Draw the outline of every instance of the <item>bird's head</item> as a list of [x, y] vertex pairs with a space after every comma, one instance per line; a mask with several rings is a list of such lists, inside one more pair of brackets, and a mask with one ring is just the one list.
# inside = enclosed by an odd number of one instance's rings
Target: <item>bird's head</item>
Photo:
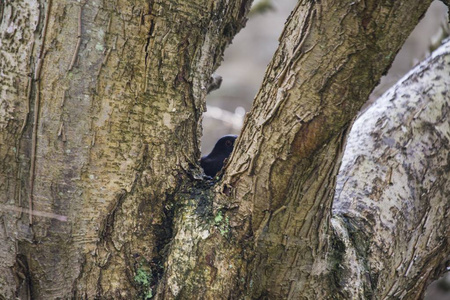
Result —
[[232, 152], [234, 147], [234, 143], [237, 137], [237, 135], [225, 135], [217, 141], [210, 155], [214, 156], [217, 155], [222, 155], [228, 157], [231, 153]]
[[219, 139], [216, 143], [211, 153], [207, 155], [202, 157], [200, 161], [200, 164], [204, 171], [207, 176], [213, 177], [223, 168], [224, 162], [230, 155], [233, 150], [234, 144], [237, 137], [236, 135], [226, 135]]

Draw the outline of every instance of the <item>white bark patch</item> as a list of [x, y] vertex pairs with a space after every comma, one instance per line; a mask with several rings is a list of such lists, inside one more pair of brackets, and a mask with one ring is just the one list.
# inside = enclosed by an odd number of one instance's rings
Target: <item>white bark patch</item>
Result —
[[173, 129], [173, 125], [171, 121], [171, 117], [170, 113], [164, 113], [163, 117], [163, 121], [164, 125], [170, 129]]
[[[364, 262], [366, 271], [373, 276], [369, 284], [374, 286], [379, 294], [375, 294], [374, 298], [381, 299], [392, 297], [403, 297], [415, 289], [420, 292], [433, 270], [433, 261], [438, 264], [449, 242], [448, 228], [450, 225], [447, 216], [450, 209], [450, 125], [449, 121], [450, 109], [450, 42], [447, 42], [426, 61], [414, 69], [379, 99], [356, 121], [349, 136], [338, 180], [333, 212], [346, 220], [356, 228], [347, 228], [353, 237], [346, 237], [338, 223], [332, 222], [335, 229], [339, 234], [347, 247], [360, 247], [368, 252], [346, 260], [347, 267], [353, 271], [348, 277], [348, 291], [353, 295], [362, 295], [360, 291], [350, 291], [359, 270], [353, 266], [356, 258]], [[350, 238], [353, 244], [346, 242]], [[346, 253], [352, 252], [346, 248]], [[363, 282], [368, 279], [360, 278]]]

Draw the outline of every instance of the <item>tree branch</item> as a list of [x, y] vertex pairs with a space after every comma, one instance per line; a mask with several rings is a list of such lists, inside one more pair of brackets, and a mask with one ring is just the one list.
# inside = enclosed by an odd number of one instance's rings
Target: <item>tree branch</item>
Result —
[[[356, 121], [350, 134], [337, 183], [337, 191], [333, 208], [333, 226], [339, 239], [346, 245], [344, 263], [339, 267], [348, 271], [347, 275], [341, 278], [342, 292], [346, 298], [357, 298], [369, 293], [375, 299], [401, 298], [414, 299], [418, 298], [450, 251], [449, 219], [450, 205], [450, 148], [449, 144], [450, 134], [449, 120], [450, 112], [450, 83], [447, 78], [450, 71], [450, 40], [427, 60], [406, 75], [404, 79], [386, 93]], [[365, 288], [361, 290], [354, 290], [355, 284]]]
[[[236, 234], [246, 240], [255, 232], [259, 233], [254, 245], [257, 253], [252, 263], [252, 271], [257, 275], [252, 288], [253, 298], [268, 294], [270, 298], [289, 298], [301, 292], [312, 297], [327, 297], [318, 294], [313, 284], [308, 291], [307, 284], [320, 279], [324, 264], [319, 254], [326, 251], [331, 205], [334, 192], [334, 182], [347, 129], [383, 73], [387, 70], [402, 44], [428, 7], [431, 1], [414, 1], [406, 5], [393, 1], [335, 2], [312, 2], [300, 1], [290, 17], [280, 40], [280, 46], [268, 68], [262, 87], [247, 118], [221, 185], [217, 188], [218, 192], [228, 191], [217, 198], [217, 206], [238, 207], [230, 222], [236, 229]], [[275, 216], [274, 212], [283, 206], [287, 207]]]

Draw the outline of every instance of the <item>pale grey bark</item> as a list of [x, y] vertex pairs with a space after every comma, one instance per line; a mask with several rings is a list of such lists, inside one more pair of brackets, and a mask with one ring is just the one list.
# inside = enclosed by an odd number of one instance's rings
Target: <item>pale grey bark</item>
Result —
[[337, 182], [336, 196], [334, 202], [332, 223], [343, 246], [343, 261], [339, 263], [342, 294], [347, 298], [400, 299], [420, 299], [426, 286], [435, 275], [436, 271], [442, 271], [450, 251], [450, 55], [450, 40], [427, 60], [415, 68], [379, 99], [355, 122], [350, 133]]

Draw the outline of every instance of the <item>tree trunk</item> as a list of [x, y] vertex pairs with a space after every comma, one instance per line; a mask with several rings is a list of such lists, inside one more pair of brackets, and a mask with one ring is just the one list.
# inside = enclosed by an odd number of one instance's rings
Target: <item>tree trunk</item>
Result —
[[333, 252], [342, 260], [335, 266], [343, 298], [404, 299], [421, 299], [426, 286], [437, 273], [444, 271], [450, 251], [450, 236], [448, 230], [450, 226], [450, 126], [450, 83], [448, 79], [450, 72], [450, 39], [428, 59], [408, 74], [396, 85], [387, 92], [355, 122], [350, 133], [337, 182], [336, 196], [334, 202], [332, 224], [335, 232], [334, 243], [339, 244], [341, 249]]
[[[1, 294], [8, 299], [27, 294], [36, 299], [79, 297], [132, 298], [140, 294], [148, 296], [161, 275], [164, 250], [172, 234], [171, 222], [175, 201], [174, 196], [198, 169], [200, 125], [209, 76], [218, 65], [225, 47], [244, 24], [250, 1], [234, 1], [226, 6], [225, 1], [198, 1], [187, 4], [162, 1], [132, 1], [72, 2], [50, 1], [1, 2], [2, 52], [2, 87], [0, 191], [3, 209], [18, 208], [25, 213], [5, 212], [2, 223], [1, 264], [2, 271]], [[44, 216], [40, 212], [50, 214], [51, 218]], [[145, 273], [144, 280], [138, 277]]]
[[[226, 212], [232, 229], [230, 238], [225, 241], [218, 234], [205, 238], [182, 230], [179, 239], [175, 235], [172, 255], [178, 257], [183, 253], [178, 250], [189, 241], [196, 253], [200, 253], [195, 260], [189, 257], [191, 265], [205, 264], [203, 268], [191, 268], [191, 275], [178, 268], [165, 273], [174, 282], [190, 282], [189, 290], [207, 290], [209, 297], [220, 292], [228, 291], [224, 298], [248, 297], [252, 298], [285, 299], [299, 297], [324, 299], [337, 295], [339, 288], [326, 273], [328, 251], [333, 246], [329, 244], [331, 206], [334, 193], [334, 185], [347, 130], [353, 118], [392, 61], [399, 48], [430, 3], [421, 1], [409, 2], [409, 6], [386, 1], [344, 2], [308, 2], [300, 1], [288, 20], [280, 41], [280, 45], [268, 69], [260, 91], [256, 97], [252, 110], [247, 116], [235, 150], [222, 180], [215, 188], [214, 214]], [[189, 213], [193, 208], [175, 220], [194, 220], [199, 217]], [[191, 228], [199, 221], [192, 221], [184, 227]], [[198, 277], [207, 279], [193, 283]]]
[[[430, 159], [427, 172], [417, 165], [419, 177], [404, 177], [410, 189], [383, 186], [382, 191], [400, 193], [395, 199], [369, 202], [370, 197], [360, 198], [364, 208], [354, 204], [350, 192], [364, 193], [364, 189], [340, 184], [334, 217], [331, 213], [336, 177], [348, 128], [364, 102], [431, 1], [322, 1], [300, 1], [288, 20], [277, 50], [221, 181], [205, 180], [198, 165], [200, 125], [209, 76], [220, 63], [224, 48], [244, 24], [251, 0], [141, 1], [64, 2], [56, 0], [40, 1], [0, 3], [0, 68], [2, 72], [0, 118], [0, 190], [2, 218], [0, 225], [0, 296], [6, 298], [110, 298], [125, 299], [142, 298], [219, 299], [264, 298], [268, 299], [388, 297], [422, 291], [426, 282], [438, 268], [442, 256], [431, 256], [435, 251], [448, 250], [447, 222], [448, 206], [437, 187], [444, 186], [448, 148], [443, 146], [436, 152], [418, 151]], [[395, 219], [396, 223], [365, 217], [375, 214], [383, 201], [396, 209], [379, 215]], [[443, 143], [445, 124], [424, 142]], [[391, 228], [398, 239], [382, 243]], [[397, 286], [391, 267], [397, 271], [404, 276]], [[436, 124], [447, 115], [442, 114], [426, 124]], [[444, 177], [434, 186], [430, 178]], [[422, 181], [428, 197], [417, 187]], [[422, 219], [414, 218], [416, 210]], [[424, 234], [412, 230], [419, 227]]]

